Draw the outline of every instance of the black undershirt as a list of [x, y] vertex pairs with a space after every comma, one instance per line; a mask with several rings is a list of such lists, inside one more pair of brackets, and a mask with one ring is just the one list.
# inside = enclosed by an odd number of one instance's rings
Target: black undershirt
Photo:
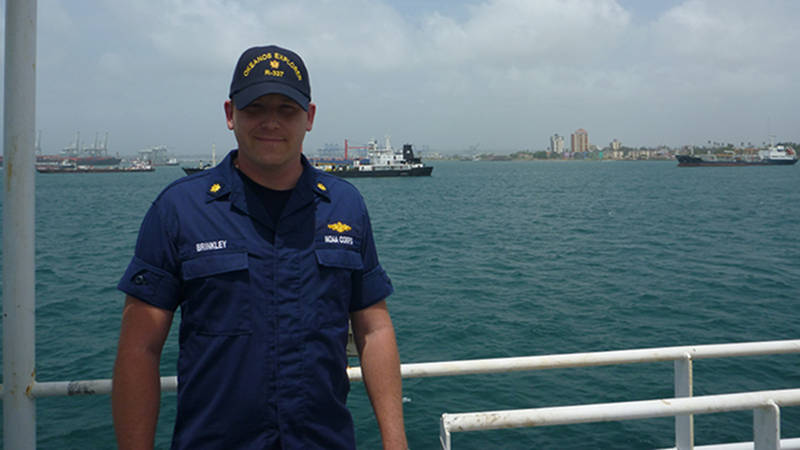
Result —
[[[251, 195], [247, 195], [248, 201], [253, 198], [258, 199], [260, 205], [267, 213], [273, 224], [273, 230], [276, 226], [281, 214], [291, 195], [293, 189], [285, 190], [275, 190], [262, 186], [246, 176], [243, 172], [239, 171], [244, 182], [245, 188]], [[272, 235], [269, 240], [274, 243], [274, 238]]]

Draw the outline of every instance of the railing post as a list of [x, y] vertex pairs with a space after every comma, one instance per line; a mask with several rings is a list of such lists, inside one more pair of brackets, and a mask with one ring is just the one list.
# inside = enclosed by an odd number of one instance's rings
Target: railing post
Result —
[[754, 435], [754, 450], [780, 450], [780, 410], [778, 406], [774, 401], [770, 401], [768, 405], [754, 410], [754, 421], [753, 425]]
[[[683, 358], [674, 362], [674, 398], [693, 397], [693, 376], [691, 355], [687, 352]], [[675, 416], [675, 444], [677, 450], [690, 450], [694, 448], [694, 440], [693, 415], [683, 415]]]
[[446, 421], [447, 417], [446, 413], [442, 415], [440, 421], [440, 441], [442, 450], [451, 450], [451, 434], [447, 427]]
[[5, 449], [34, 449], [36, 445], [36, 422], [35, 401], [29, 394], [35, 375], [35, 224], [34, 217], [35, 185], [34, 154], [36, 54], [36, 0], [6, 0], [4, 94], [4, 191], [2, 220], [3, 270], [3, 443]]

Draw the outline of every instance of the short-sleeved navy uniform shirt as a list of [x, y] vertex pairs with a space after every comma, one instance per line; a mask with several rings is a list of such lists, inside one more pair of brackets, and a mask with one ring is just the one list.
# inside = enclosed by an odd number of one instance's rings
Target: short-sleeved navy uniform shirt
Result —
[[312, 168], [303, 156], [304, 171], [276, 222], [232, 163], [237, 151], [232, 151], [218, 167], [172, 182], [153, 203], [142, 223], [134, 256], [118, 286], [120, 290], [154, 306], [173, 311], [181, 307], [178, 372], [178, 408], [172, 447], [180, 449], [221, 448], [264, 449], [273, 447], [320, 449], [354, 448], [353, 423], [345, 404], [348, 390], [346, 345], [349, 313], [370, 306], [394, 292], [390, 281], [378, 261], [369, 218], [362, 197], [350, 183]]

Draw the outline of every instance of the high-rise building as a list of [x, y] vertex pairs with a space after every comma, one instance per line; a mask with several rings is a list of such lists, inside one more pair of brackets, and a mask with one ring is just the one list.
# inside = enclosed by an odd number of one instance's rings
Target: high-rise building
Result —
[[564, 138], [556, 133], [550, 137], [550, 150], [551, 152], [560, 154], [564, 152]]
[[623, 159], [625, 155], [622, 150], [622, 143], [618, 139], [614, 139], [609, 145], [610, 149], [610, 155], [612, 159]]
[[581, 128], [575, 131], [571, 136], [571, 151], [574, 153], [579, 152], [583, 152], [588, 151], [589, 147], [589, 142], [588, 135], [587, 131]]

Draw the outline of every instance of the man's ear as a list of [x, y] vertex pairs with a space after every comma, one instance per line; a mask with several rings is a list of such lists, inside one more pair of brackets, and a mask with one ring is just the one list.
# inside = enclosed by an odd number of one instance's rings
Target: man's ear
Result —
[[229, 130], [233, 130], [234, 126], [233, 119], [233, 110], [234, 106], [232, 100], [229, 99], [224, 102], [224, 107], [226, 118], [227, 126]]

